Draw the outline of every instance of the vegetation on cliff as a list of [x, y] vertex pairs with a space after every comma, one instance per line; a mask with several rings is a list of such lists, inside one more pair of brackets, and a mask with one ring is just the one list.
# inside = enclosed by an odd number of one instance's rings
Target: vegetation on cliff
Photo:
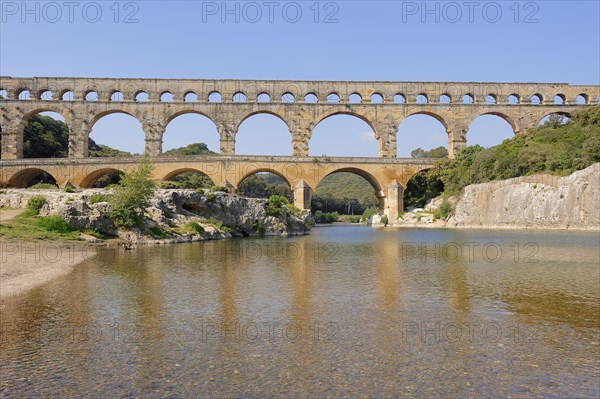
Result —
[[458, 153], [455, 159], [439, 160], [430, 171], [416, 175], [408, 185], [404, 198], [406, 206], [421, 206], [429, 199], [441, 194], [450, 195], [455, 194], [468, 185], [541, 173], [545, 173], [562, 176], [587, 167], [600, 161], [600, 105], [577, 111], [567, 123], [562, 124], [559, 117], [551, 117], [544, 125], [528, 130], [527, 134], [518, 135], [496, 146], [487, 149], [478, 145], [466, 147]]

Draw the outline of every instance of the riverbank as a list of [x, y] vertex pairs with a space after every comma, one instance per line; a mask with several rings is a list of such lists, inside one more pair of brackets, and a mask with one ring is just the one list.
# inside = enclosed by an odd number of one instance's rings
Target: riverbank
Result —
[[18, 295], [71, 272], [76, 266], [91, 257], [96, 255], [96, 245], [67, 241], [28, 241], [0, 239], [0, 299]]

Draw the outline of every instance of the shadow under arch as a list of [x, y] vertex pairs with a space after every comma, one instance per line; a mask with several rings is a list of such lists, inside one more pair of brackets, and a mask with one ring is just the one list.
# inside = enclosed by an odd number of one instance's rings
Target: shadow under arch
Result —
[[180, 168], [172, 171], [168, 173], [160, 179], [163, 181], [170, 181], [177, 177], [178, 176], [184, 173], [197, 173], [202, 175], [206, 177], [211, 180], [214, 186], [218, 185], [218, 182], [215, 182], [210, 176], [203, 172], [197, 169], [193, 168]]
[[80, 188], [91, 188], [97, 180], [98, 180], [102, 177], [107, 175], [116, 173], [117, 174], [123, 174], [127, 172], [116, 168], [110, 167], [105, 168], [99, 169], [88, 174], [84, 177], [80, 184], [79, 183]]
[[56, 185], [56, 177], [49, 172], [45, 170], [38, 168], [29, 168], [16, 172], [7, 182], [8, 187], [26, 188], [31, 181], [38, 175], [42, 175], [44, 174], [48, 175], [53, 179]]

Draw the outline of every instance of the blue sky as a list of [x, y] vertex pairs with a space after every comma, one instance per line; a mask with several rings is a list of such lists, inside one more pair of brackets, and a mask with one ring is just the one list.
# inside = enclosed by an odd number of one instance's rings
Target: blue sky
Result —
[[[473, 2], [341, 1], [205, 2], [201, 1], [75, 2], [70, 11], [62, 2], [26, 2], [27, 13], [22, 2], [2, 1], [0, 5], [0, 75], [16, 76], [150, 77], [163, 78], [203, 78], [463, 81], [568, 82], [574, 84], [600, 84], [600, 10], [598, 1], [477, 1]], [[310, 144], [311, 154], [377, 156], [377, 145], [366, 124], [350, 116], [326, 120], [317, 126]], [[236, 152], [246, 154], [289, 154], [291, 147], [289, 134], [284, 125], [273, 117], [258, 115], [246, 121], [238, 132]], [[143, 150], [143, 139], [138, 122], [122, 115], [113, 115], [99, 121], [92, 133], [94, 140], [137, 153]], [[448, 143], [442, 126], [426, 116], [414, 116], [404, 121], [399, 128], [399, 156], [408, 156], [415, 147], [431, 148]], [[200, 141], [218, 151], [218, 139], [214, 126], [200, 116], [187, 115], [174, 120], [165, 133], [165, 149]], [[508, 124], [495, 117], [482, 117], [473, 122], [467, 136], [469, 144], [494, 145], [513, 134]]]

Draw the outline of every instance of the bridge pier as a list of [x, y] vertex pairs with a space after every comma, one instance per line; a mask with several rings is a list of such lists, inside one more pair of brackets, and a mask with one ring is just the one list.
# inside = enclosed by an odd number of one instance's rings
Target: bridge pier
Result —
[[294, 186], [294, 205], [300, 209], [306, 210], [311, 208], [312, 193], [312, 189], [308, 183], [304, 180], [302, 180]]
[[2, 136], [2, 140], [1, 157], [3, 160], [14, 159], [23, 159], [23, 131], [17, 128], [12, 128], [8, 127], [5, 132], [4, 130], [1, 132]]
[[388, 216], [388, 222], [391, 224], [395, 223], [399, 216], [404, 210], [403, 203], [404, 187], [399, 183], [395, 179], [387, 186], [385, 202], [384, 214]]

